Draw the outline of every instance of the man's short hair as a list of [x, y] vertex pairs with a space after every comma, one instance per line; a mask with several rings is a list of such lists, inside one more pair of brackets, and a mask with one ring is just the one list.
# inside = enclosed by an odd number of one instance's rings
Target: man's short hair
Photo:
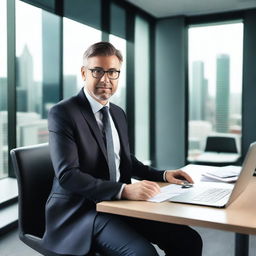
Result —
[[111, 43], [107, 42], [99, 42], [92, 45], [87, 49], [83, 55], [83, 59], [84, 67], [85, 65], [86, 67], [88, 58], [98, 56], [111, 56], [115, 55], [119, 60], [122, 64], [123, 58], [121, 52], [114, 47]]

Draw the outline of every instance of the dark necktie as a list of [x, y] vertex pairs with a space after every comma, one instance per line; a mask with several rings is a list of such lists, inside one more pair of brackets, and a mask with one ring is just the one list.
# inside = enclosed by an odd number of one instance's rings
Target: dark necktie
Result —
[[103, 107], [101, 110], [103, 117], [102, 121], [103, 123], [103, 133], [105, 141], [107, 152], [108, 161], [109, 171], [110, 180], [112, 181], [116, 181], [116, 168], [115, 161], [114, 148], [112, 134], [110, 122], [109, 117], [109, 108], [107, 107]]

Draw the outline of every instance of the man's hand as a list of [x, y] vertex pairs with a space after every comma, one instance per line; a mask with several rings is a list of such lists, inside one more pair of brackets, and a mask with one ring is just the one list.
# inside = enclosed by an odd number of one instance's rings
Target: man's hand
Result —
[[183, 184], [185, 180], [190, 183], [194, 183], [194, 182], [190, 176], [185, 172], [181, 170], [167, 170], [166, 175], [165, 177], [167, 182], [177, 184]]
[[158, 184], [156, 183], [151, 181], [143, 180], [144, 181], [140, 181], [133, 184], [129, 184], [125, 185], [124, 189], [123, 189], [121, 197], [124, 199], [135, 200], [146, 200], [154, 196], [160, 192], [160, 188]]

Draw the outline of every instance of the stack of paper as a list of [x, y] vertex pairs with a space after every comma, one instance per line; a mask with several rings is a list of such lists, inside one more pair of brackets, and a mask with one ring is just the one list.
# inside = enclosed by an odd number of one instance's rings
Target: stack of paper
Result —
[[242, 167], [238, 166], [228, 165], [230, 166], [218, 167], [207, 171], [202, 174], [204, 176], [211, 179], [224, 182], [234, 182], [237, 180], [239, 173], [240, 175], [241, 168]]

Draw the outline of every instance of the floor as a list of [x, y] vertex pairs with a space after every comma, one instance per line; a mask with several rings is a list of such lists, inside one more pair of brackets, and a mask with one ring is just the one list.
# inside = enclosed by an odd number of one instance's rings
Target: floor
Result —
[[[203, 228], [194, 228], [201, 234], [204, 243], [203, 256], [234, 256], [234, 234], [231, 232], [226, 232], [222, 231]], [[38, 256], [40, 255], [21, 242], [18, 238], [18, 233], [17, 229], [16, 229], [1, 237], [0, 238], [0, 256]], [[250, 252], [249, 256], [256, 256], [256, 236], [250, 236]], [[162, 251], [158, 250], [159, 256], [163, 256], [164, 254]]]

